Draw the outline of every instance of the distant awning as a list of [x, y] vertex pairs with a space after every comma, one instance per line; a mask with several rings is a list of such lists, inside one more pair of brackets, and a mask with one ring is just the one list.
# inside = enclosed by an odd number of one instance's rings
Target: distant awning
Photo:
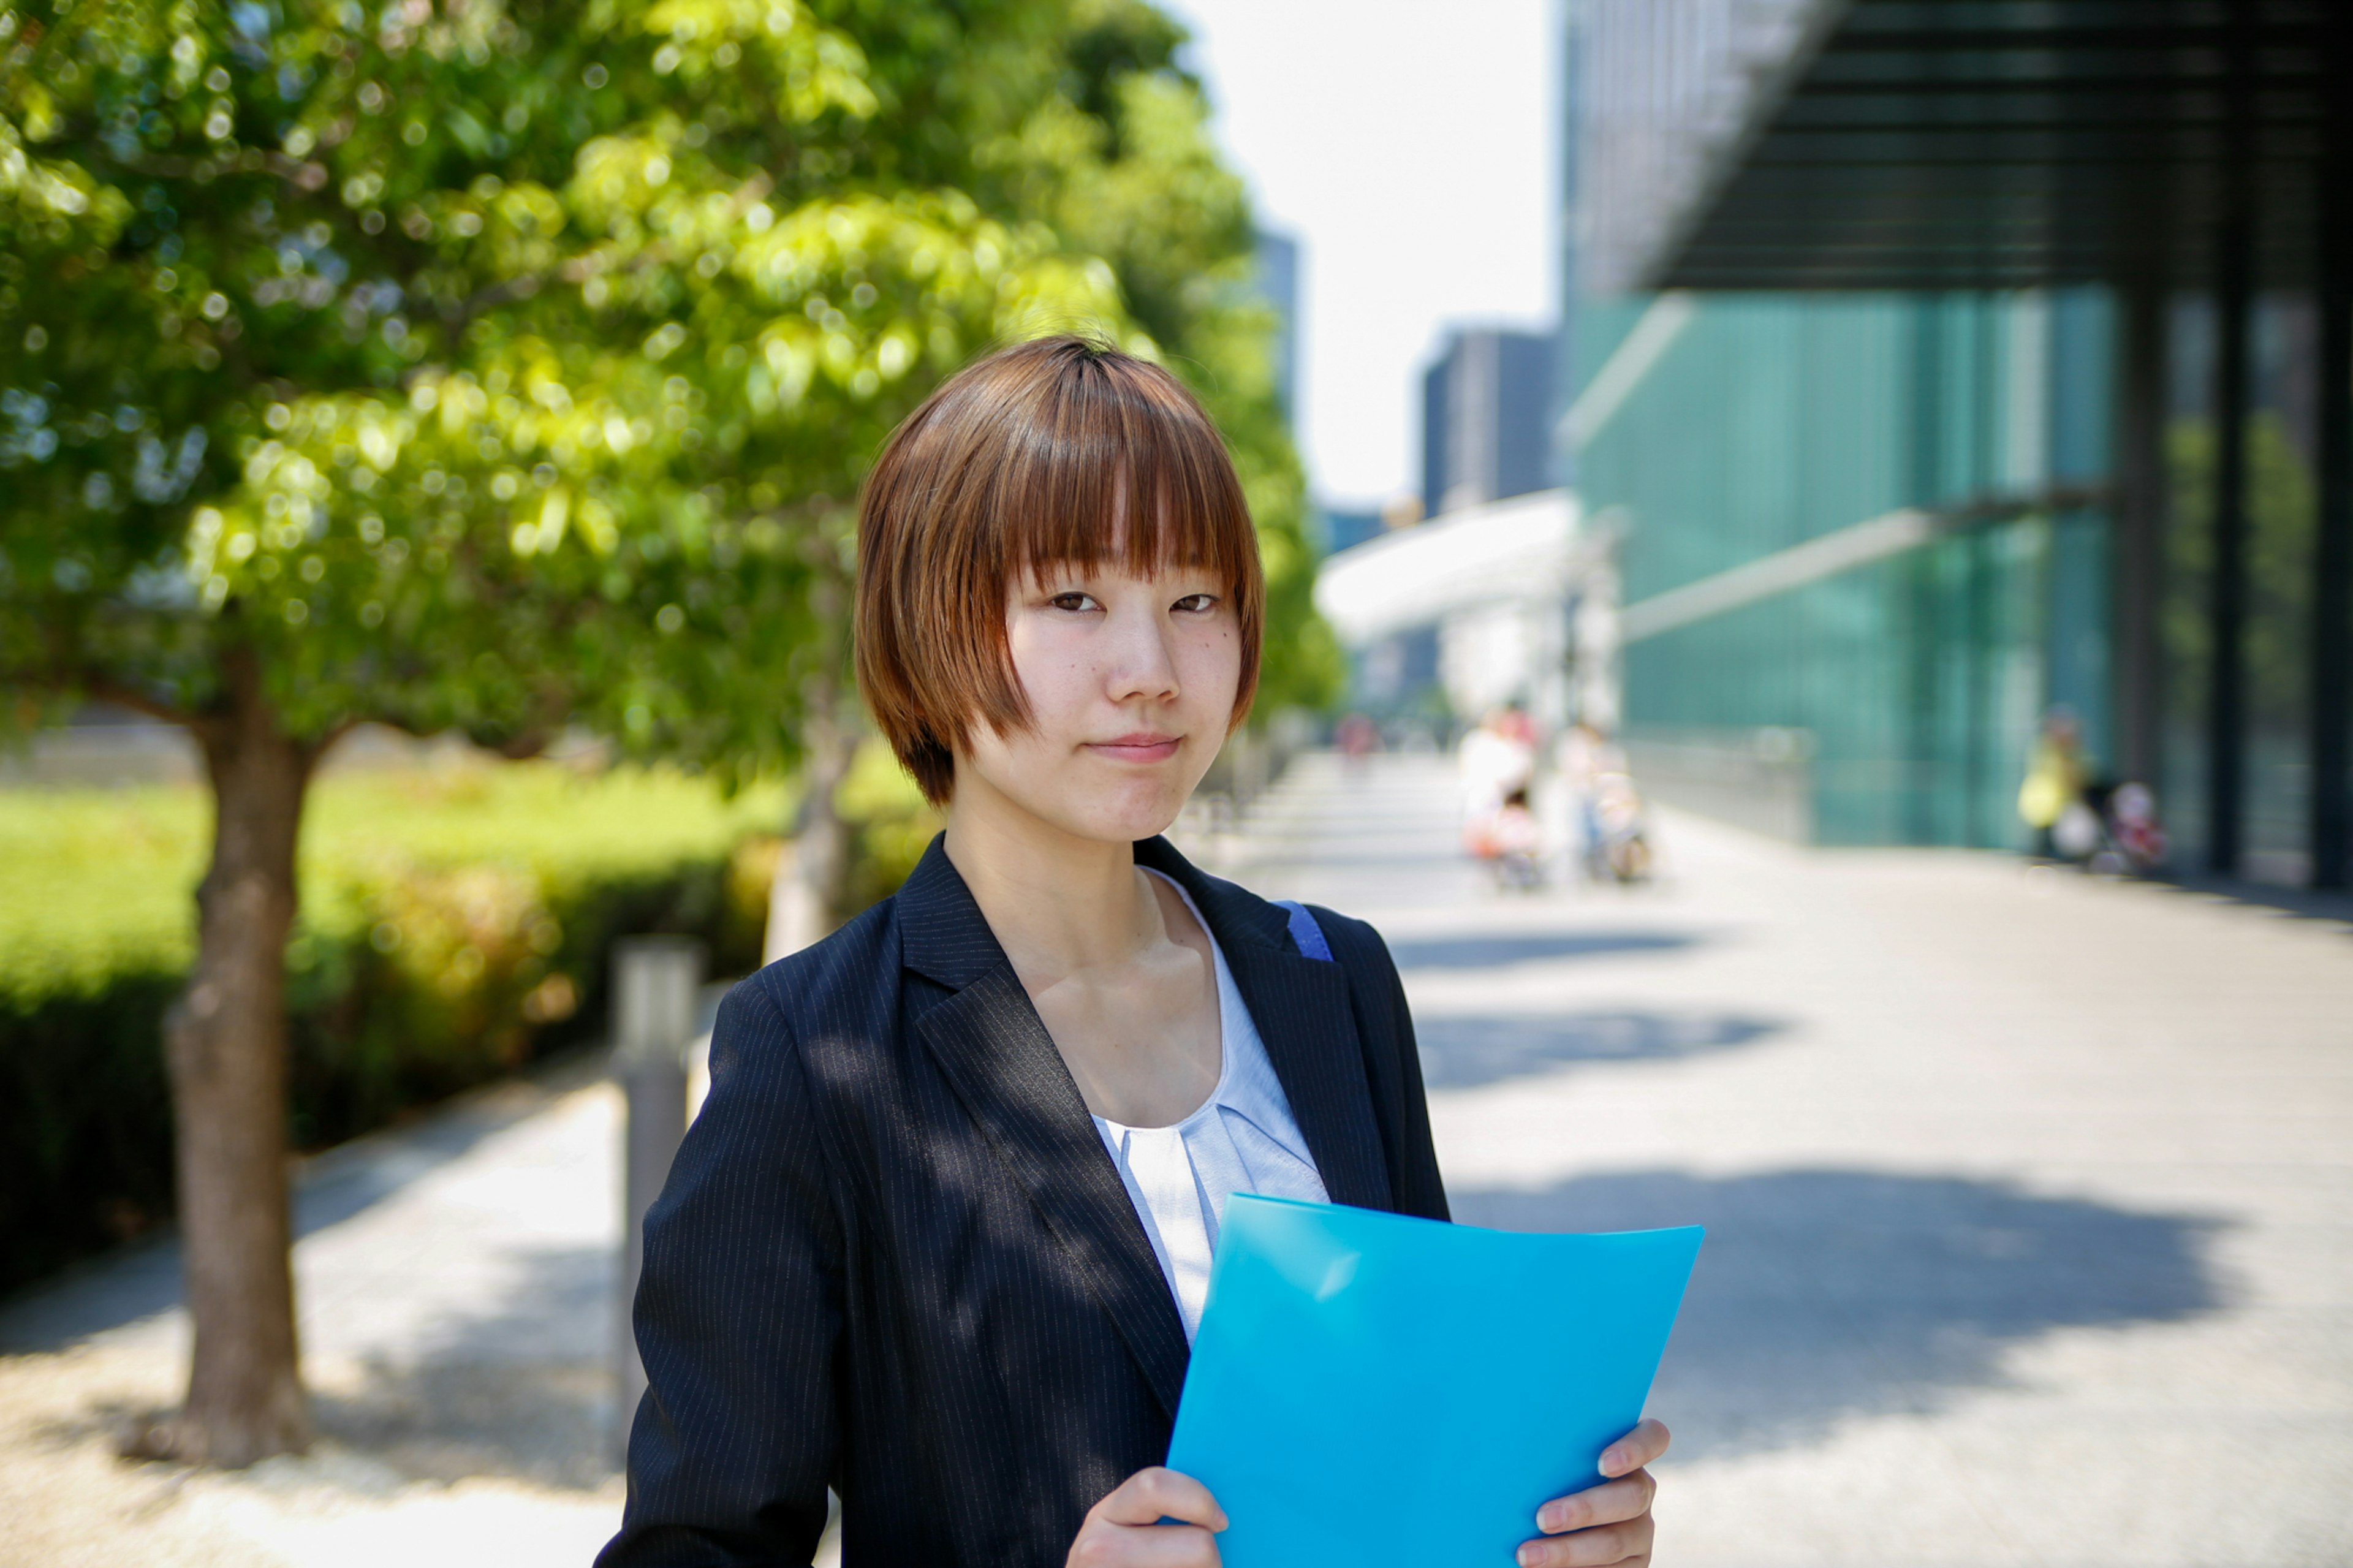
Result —
[[1567, 593], [1577, 531], [1576, 504], [1568, 491], [1556, 489], [1536, 492], [1441, 516], [1427, 523], [1390, 533], [1327, 558], [1318, 577], [1316, 605], [1344, 644], [1356, 647], [1468, 610], [1533, 600], [1557, 601]]
[[[2243, 201], [2258, 287], [2302, 287], [2313, 279], [2325, 99], [2353, 89], [2342, 68], [2343, 0], [1768, 0], [1766, 12], [1787, 20], [1770, 44], [1795, 51], [1774, 62], [1739, 56], [1733, 32], [1714, 77], [1676, 99], [1630, 102], [1623, 122], [1605, 121], [1587, 150], [1586, 183], [1600, 234], [1591, 250], [1600, 289], [1985, 289], [2101, 281], [2194, 286], [2212, 281], [2218, 226]], [[1587, 80], [1609, 80], [1614, 50], [1634, 61], [1647, 25], [1641, 10], [1601, 6], [1588, 40]]]

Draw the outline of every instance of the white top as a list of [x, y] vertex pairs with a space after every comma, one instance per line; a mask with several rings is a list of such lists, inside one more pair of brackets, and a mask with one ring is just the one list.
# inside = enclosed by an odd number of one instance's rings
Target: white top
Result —
[[1329, 1198], [1265, 1048], [1208, 924], [1183, 888], [1163, 876], [1185, 900], [1210, 943], [1217, 982], [1221, 1050], [1220, 1079], [1208, 1100], [1182, 1121], [1164, 1128], [1133, 1128], [1096, 1116], [1092, 1119], [1123, 1179], [1177, 1305], [1188, 1343], [1195, 1335], [1206, 1298], [1211, 1258], [1228, 1197], [1236, 1192], [1321, 1203]]

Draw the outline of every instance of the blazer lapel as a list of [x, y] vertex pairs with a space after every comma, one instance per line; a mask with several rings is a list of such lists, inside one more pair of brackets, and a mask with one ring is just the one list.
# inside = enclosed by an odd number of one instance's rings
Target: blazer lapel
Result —
[[1190, 1354], [1182, 1324], [1148, 1237], [1062, 1058], [965, 884], [936, 838], [896, 900], [906, 964], [955, 993], [922, 1015], [914, 1026], [965, 1107], [1038, 1208], [1074, 1269], [1117, 1325], [1164, 1407], [1173, 1419]]
[[1329, 1196], [1337, 1203], [1388, 1211], [1394, 1203], [1346, 976], [1339, 963], [1303, 957], [1291, 946], [1285, 912], [1238, 886], [1198, 871], [1161, 837], [1137, 844], [1137, 861], [1179, 880], [1207, 917], [1266, 1048]]

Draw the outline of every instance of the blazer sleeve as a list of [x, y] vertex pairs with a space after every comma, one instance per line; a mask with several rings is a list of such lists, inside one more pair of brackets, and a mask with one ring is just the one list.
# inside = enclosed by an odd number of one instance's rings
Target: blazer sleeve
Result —
[[760, 976], [732, 990], [720, 1009], [711, 1046], [711, 1090], [645, 1223], [644, 1263], [632, 1321], [649, 1386], [636, 1414], [628, 1451], [628, 1498], [621, 1531], [597, 1558], [597, 1568], [679, 1568], [809, 1563], [825, 1524], [840, 1437], [833, 1367], [843, 1319], [843, 1236], [807, 1078], [786, 1018]]
[[1423, 1076], [1412, 1019], [1395, 962], [1377, 931], [1371, 924], [1316, 907], [1314, 911], [1349, 978], [1382, 1136], [1388, 1157], [1395, 1205], [1399, 1213], [1443, 1220], [1451, 1217], [1431, 1131]]

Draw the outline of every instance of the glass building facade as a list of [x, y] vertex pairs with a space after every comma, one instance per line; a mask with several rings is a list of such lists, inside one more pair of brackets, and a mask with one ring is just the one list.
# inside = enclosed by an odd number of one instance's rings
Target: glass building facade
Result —
[[[1577, 454], [1577, 489], [1596, 524], [1620, 529], [1623, 601], [1630, 606], [1908, 508], [1960, 515], [1937, 538], [1629, 642], [1623, 656], [1627, 735], [1664, 767], [1761, 745], [1806, 774], [1812, 837], [1826, 842], [2010, 846], [2021, 837], [2012, 804], [2039, 719], [2055, 702], [2077, 711], [2094, 753], [2108, 755], [2105, 529], [2101, 512], [2065, 500], [2097, 485], [2107, 466], [2105, 375], [2111, 312], [2096, 293], [1721, 297], [1699, 300], [1675, 339]], [[1587, 300], [1576, 327], [1586, 381], [1621, 347], [1649, 300]]]
[[1896, 0], [1571, 0], [1563, 370], [1554, 424], [1554, 471], [1620, 540], [1625, 735], [1657, 795], [1725, 805], [1778, 791], [1801, 807], [1762, 814], [1823, 843], [2024, 846], [2017, 796], [2043, 715], [2062, 704], [2078, 716], [2094, 774], [2155, 787], [2178, 870], [2343, 887], [2353, 859], [2353, 110], [2326, 86], [2353, 68], [2353, 14], [2289, 0], [2208, 8], [2160, 0], [2126, 13], [2079, 0], [1986, 13], [1968, 26]]
[[[2308, 878], [2313, 780], [2309, 716], [2314, 699], [2319, 428], [2317, 320], [2309, 293], [2281, 293], [2255, 300], [2249, 332], [2246, 513], [2245, 784], [2241, 814], [2243, 870], [2257, 879], [2294, 884]], [[2212, 711], [2211, 694], [2217, 331], [2212, 301], [2191, 295], [2168, 303], [2164, 458], [2168, 500], [2158, 626], [2162, 672], [2160, 771], [2170, 791], [2177, 850], [2190, 864], [2207, 856], [2207, 795]]]

